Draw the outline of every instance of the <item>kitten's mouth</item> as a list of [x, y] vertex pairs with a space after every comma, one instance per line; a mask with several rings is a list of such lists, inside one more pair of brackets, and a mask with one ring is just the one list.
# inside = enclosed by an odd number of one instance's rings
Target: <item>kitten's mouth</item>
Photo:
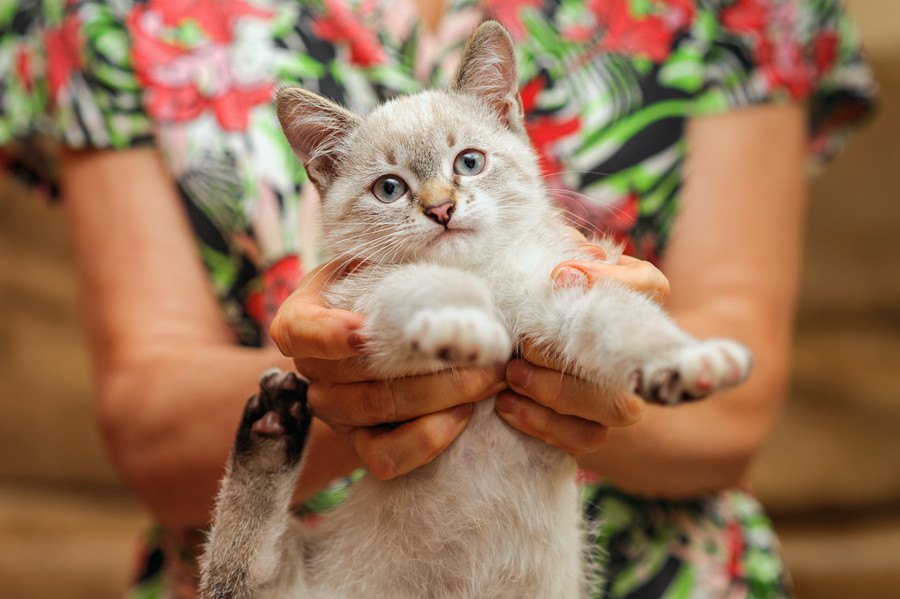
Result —
[[475, 230], [470, 228], [451, 228], [445, 227], [436, 231], [432, 238], [432, 242], [437, 242], [443, 239], [455, 239], [475, 232]]

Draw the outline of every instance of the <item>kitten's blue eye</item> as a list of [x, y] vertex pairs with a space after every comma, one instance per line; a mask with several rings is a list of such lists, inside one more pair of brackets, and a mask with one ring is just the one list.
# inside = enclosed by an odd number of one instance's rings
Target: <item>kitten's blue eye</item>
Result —
[[457, 156], [454, 162], [454, 172], [460, 175], [471, 176], [479, 174], [483, 170], [485, 163], [485, 156], [483, 152], [470, 149], [462, 152]]
[[385, 203], [390, 203], [394, 202], [402, 197], [406, 194], [408, 188], [405, 182], [397, 176], [391, 175], [386, 175], [379, 178], [374, 184], [372, 188], [373, 193], [377, 199]]

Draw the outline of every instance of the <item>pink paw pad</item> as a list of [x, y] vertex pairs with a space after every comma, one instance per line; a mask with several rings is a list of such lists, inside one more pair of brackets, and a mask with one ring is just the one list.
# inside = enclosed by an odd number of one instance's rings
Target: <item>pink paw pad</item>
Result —
[[273, 411], [265, 413], [262, 418], [253, 423], [251, 428], [251, 432], [269, 436], [276, 436], [284, 434], [285, 430], [281, 422], [278, 414]]
[[704, 356], [701, 360], [701, 368], [697, 376], [693, 381], [692, 388], [697, 393], [707, 393], [713, 388], [712, 367], [709, 359]]

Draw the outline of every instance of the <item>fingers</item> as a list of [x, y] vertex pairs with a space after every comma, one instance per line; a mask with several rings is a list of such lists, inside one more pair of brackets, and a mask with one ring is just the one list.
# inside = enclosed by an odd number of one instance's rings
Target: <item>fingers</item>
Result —
[[377, 479], [388, 480], [410, 472], [434, 460], [462, 431], [472, 414], [474, 408], [470, 402], [449, 409], [426, 415], [405, 423], [390, 430], [379, 428], [355, 428], [350, 433], [350, 442], [369, 470]]
[[337, 360], [313, 358], [300, 358], [294, 360], [297, 370], [312, 382], [326, 381], [331, 384], [343, 384], [374, 380], [378, 377], [370, 370], [361, 358], [350, 358]]
[[450, 370], [432, 374], [388, 381], [368, 381], [337, 385], [328, 383], [312, 384], [308, 392], [308, 400], [315, 414], [334, 428], [369, 426], [405, 421], [465, 403], [477, 402], [492, 396], [507, 386], [503, 369], [497, 372], [475, 368], [459, 370]]
[[522, 360], [512, 360], [507, 369], [507, 380], [512, 390], [563, 416], [573, 416], [611, 427], [628, 426], [637, 422], [642, 416], [644, 404], [638, 397], [632, 394], [605, 394], [594, 384], [552, 369], [539, 367]]
[[565, 261], [557, 265], [550, 274], [554, 281], [559, 286], [577, 286], [590, 287], [604, 280], [613, 280], [635, 291], [647, 295], [659, 303], [664, 303], [668, 298], [670, 291], [668, 279], [651, 263], [628, 256], [622, 256], [616, 264], [575, 260]]
[[607, 427], [592, 421], [556, 412], [512, 391], [506, 390], [497, 395], [496, 410], [500, 417], [513, 427], [525, 433], [536, 437], [573, 455], [578, 455], [598, 450], [607, 439]]
[[526, 339], [522, 345], [522, 357], [531, 364], [557, 371], [566, 371], [566, 366], [562, 361], [558, 360], [556, 356], [543, 350], [531, 341]]
[[361, 355], [365, 341], [359, 331], [363, 323], [363, 317], [350, 311], [326, 308], [320, 294], [326, 283], [343, 274], [349, 267], [335, 263], [330, 263], [313, 271], [305, 277], [301, 285], [281, 306], [270, 327], [270, 335], [284, 356], [296, 358], [338, 359]]

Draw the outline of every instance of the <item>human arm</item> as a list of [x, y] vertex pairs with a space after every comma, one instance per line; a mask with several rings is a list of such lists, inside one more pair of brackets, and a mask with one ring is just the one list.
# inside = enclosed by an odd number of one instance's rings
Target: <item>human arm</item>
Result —
[[[119, 473], [160, 521], [171, 528], [206, 524], [245, 401], [255, 390], [259, 374], [271, 366], [292, 367], [276, 350], [238, 347], [222, 319], [179, 198], [158, 154], [150, 148], [117, 152], [67, 152], [63, 158], [64, 211], [68, 220], [98, 392], [98, 418], [108, 451]], [[309, 494], [359, 465], [354, 451], [320, 421], [314, 421], [307, 465], [299, 482], [298, 497]]]
[[[595, 471], [622, 488], [642, 494], [673, 498], [690, 497], [741, 483], [750, 460], [769, 432], [786, 390], [793, 314], [798, 282], [805, 203], [805, 120], [800, 105], [762, 107], [696, 119], [688, 125], [689, 164], [682, 204], [663, 267], [673, 289], [667, 306], [675, 320], [687, 331], [699, 337], [732, 337], [747, 345], [756, 357], [752, 374], [742, 386], [702, 401], [671, 407], [645, 406], [640, 422], [612, 432], [601, 449], [580, 454], [580, 465]], [[547, 440], [572, 437], [573, 422], [548, 413], [554, 401], [602, 405], [611, 399], [597, 397], [595, 390], [551, 369], [537, 369], [532, 377], [530, 390], [510, 382], [513, 389], [538, 401], [519, 400], [516, 416], [500, 413], [511, 424]], [[629, 398], [611, 398], [626, 404]]]

